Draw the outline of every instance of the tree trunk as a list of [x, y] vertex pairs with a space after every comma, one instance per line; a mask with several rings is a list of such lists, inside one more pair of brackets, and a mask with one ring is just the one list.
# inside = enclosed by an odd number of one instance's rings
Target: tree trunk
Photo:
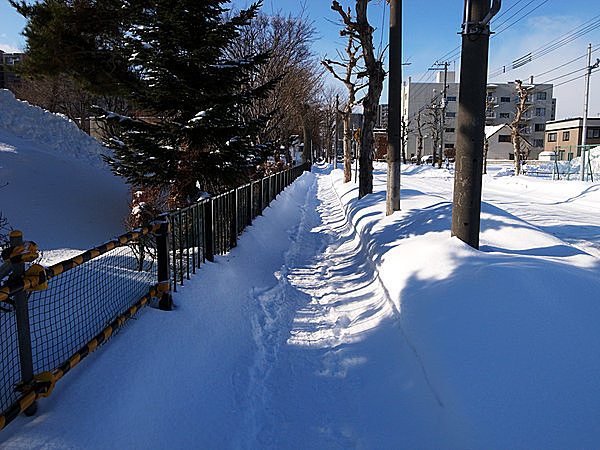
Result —
[[343, 150], [344, 154], [343, 163], [344, 179], [344, 183], [350, 182], [352, 176], [351, 172], [352, 168], [351, 166], [352, 160], [352, 137], [351, 120], [350, 113], [344, 111], [343, 116]]
[[487, 174], [487, 157], [489, 146], [489, 142], [487, 138], [484, 140], [484, 144], [483, 163], [483, 174]]
[[360, 157], [359, 192], [358, 197], [359, 199], [373, 192], [373, 152], [374, 144], [373, 131], [375, 124], [377, 110], [385, 76], [382, 61], [375, 58], [372, 39], [374, 30], [367, 21], [367, 5], [370, 0], [356, 0], [357, 25], [368, 81], [368, 90], [363, 102], [363, 125], [361, 130], [360, 149]]

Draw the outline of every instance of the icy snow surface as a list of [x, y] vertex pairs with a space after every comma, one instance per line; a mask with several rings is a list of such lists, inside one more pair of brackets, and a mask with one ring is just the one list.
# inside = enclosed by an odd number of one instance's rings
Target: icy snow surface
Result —
[[15, 99], [9, 90], [0, 90], [0, 187], [0, 211], [13, 228], [23, 231], [25, 239], [35, 241], [43, 252], [45, 264], [66, 258], [99, 244], [124, 231], [123, 220], [128, 213], [127, 198], [127, 187], [123, 180], [112, 175], [102, 160], [100, 154], [106, 151], [97, 140], [84, 133], [71, 121], [62, 116], [53, 114]]
[[385, 166], [375, 166], [375, 192], [358, 201], [355, 183], [342, 184], [340, 171], [322, 167], [305, 174], [283, 192], [247, 230], [231, 253], [203, 266], [175, 295], [176, 309], [170, 313], [146, 308], [138, 319], [61, 380], [50, 397], [39, 402], [40, 412], [33, 418], [20, 417], [0, 433], [5, 448], [248, 448], [252, 449], [413, 448], [593, 448], [600, 443], [597, 413], [600, 408], [600, 326], [599, 278], [600, 234], [599, 185], [579, 182], [560, 182], [522, 177], [485, 177], [480, 252], [450, 237], [452, 172], [425, 167], [403, 166], [402, 211], [385, 218]]

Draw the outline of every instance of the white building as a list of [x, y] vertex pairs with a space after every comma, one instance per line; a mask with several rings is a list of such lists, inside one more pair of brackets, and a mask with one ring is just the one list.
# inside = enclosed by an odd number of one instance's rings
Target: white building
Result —
[[488, 147], [487, 160], [507, 160], [514, 159], [514, 152], [511, 137], [511, 130], [509, 126], [505, 124], [499, 124], [501, 125], [485, 126], [485, 135], [488, 142]]
[[[407, 157], [417, 153], [417, 118], [420, 112], [422, 134], [424, 135], [423, 150], [423, 155], [433, 154], [433, 146], [431, 128], [427, 123], [431, 122], [430, 105], [440, 108], [445, 107], [443, 142], [443, 148], [455, 148], [458, 110], [459, 83], [455, 82], [455, 72], [448, 72], [447, 79], [446, 101], [445, 106], [442, 99], [443, 86], [443, 73], [437, 73], [435, 82], [426, 83], [415, 82], [409, 77], [408, 82], [403, 83], [402, 93], [403, 97], [402, 112], [402, 117], [408, 124]], [[530, 146], [530, 158], [535, 160], [544, 147], [545, 125], [546, 121], [555, 120], [556, 100], [552, 98], [553, 85], [549, 84], [534, 85], [532, 79], [522, 86], [530, 89], [527, 105], [529, 109], [522, 117], [522, 134], [525, 140], [525, 144]], [[488, 108], [486, 112], [486, 125], [498, 125], [511, 123], [516, 112], [517, 94], [514, 81], [509, 83], [491, 83], [487, 85], [488, 97]]]

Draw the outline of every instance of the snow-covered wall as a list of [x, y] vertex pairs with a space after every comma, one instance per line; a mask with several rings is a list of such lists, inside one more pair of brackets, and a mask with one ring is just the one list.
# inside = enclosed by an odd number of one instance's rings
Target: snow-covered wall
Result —
[[26, 139], [40, 145], [57, 156], [66, 159], [82, 160], [95, 167], [107, 167], [100, 155], [109, 151], [97, 140], [91, 137], [77, 127], [75, 123], [64, 116], [52, 113], [23, 101], [17, 100], [9, 90], [0, 89], [0, 128], [5, 130], [20, 138]]

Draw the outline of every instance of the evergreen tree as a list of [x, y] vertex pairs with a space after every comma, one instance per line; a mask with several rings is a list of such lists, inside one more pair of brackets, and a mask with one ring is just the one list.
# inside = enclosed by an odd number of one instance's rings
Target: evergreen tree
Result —
[[[135, 105], [140, 113], [135, 117], [124, 117], [102, 110], [102, 115], [118, 132], [106, 142], [114, 153], [106, 158], [115, 173], [125, 178], [135, 186], [168, 187], [176, 203], [180, 205], [192, 200], [198, 188], [213, 192], [240, 181], [264, 158], [266, 149], [255, 145], [255, 137], [267, 117], [248, 117], [239, 113], [248, 105], [267, 94], [276, 79], [251, 89], [250, 81], [259, 66], [267, 61], [268, 54], [249, 55], [233, 60], [226, 58], [225, 50], [257, 13], [260, 2], [226, 20], [223, 0], [132, 0], [127, 2], [108, 0], [47, 0], [31, 6], [22, 3], [14, 6], [30, 20], [24, 33], [28, 41], [26, 70], [41, 73], [65, 72], [90, 90], [122, 95]], [[57, 37], [53, 44], [43, 39], [53, 32]], [[59, 52], [61, 47], [72, 53], [63, 55]]]

